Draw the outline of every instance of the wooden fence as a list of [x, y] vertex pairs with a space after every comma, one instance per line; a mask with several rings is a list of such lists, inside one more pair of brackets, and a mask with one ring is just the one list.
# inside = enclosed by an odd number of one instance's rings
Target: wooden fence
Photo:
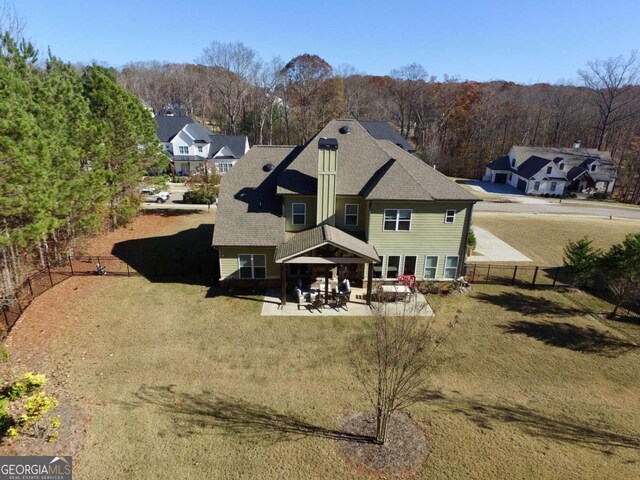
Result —
[[466, 277], [467, 281], [477, 284], [492, 284], [522, 286], [545, 286], [549, 287], [566, 286], [570, 284], [565, 268], [561, 266], [544, 267], [540, 266], [532, 266], [477, 264], [465, 265]]

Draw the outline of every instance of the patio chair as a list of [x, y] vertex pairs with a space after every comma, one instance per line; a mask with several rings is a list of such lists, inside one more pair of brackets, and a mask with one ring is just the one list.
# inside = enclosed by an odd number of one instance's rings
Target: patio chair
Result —
[[318, 295], [311, 303], [310, 310], [316, 309], [321, 313], [322, 313], [322, 309], [324, 304], [324, 299]]
[[335, 309], [337, 310], [340, 308], [344, 308], [347, 312], [348, 310], [348, 303], [349, 299], [348, 295], [339, 294], [336, 296]]

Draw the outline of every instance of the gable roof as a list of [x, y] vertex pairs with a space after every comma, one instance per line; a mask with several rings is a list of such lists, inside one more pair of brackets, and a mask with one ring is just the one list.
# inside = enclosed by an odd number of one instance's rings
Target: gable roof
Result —
[[247, 142], [247, 137], [243, 135], [219, 135], [209, 134], [209, 140], [211, 144], [209, 152], [209, 156], [212, 157], [221, 150], [225, 146], [231, 150], [235, 158], [240, 158], [244, 155]]
[[296, 234], [288, 240], [276, 247], [275, 256], [275, 263], [281, 263], [290, 258], [324, 245], [329, 244], [368, 260], [377, 262], [379, 259], [378, 254], [374, 247], [359, 239], [330, 225], [322, 225], [300, 232]]
[[155, 116], [154, 118], [156, 122], [156, 134], [161, 142], [170, 142], [176, 134], [180, 132], [185, 125], [195, 123], [195, 120], [189, 116]]
[[497, 158], [487, 164], [487, 167], [494, 170], [511, 170], [511, 164], [509, 156], [505, 155]]
[[409, 152], [412, 153], [416, 152], [416, 148], [411, 145], [389, 122], [385, 121], [363, 120], [359, 120], [359, 122], [367, 131], [371, 136], [377, 140], [388, 140]]
[[[277, 183], [277, 177], [295, 154], [299, 148], [288, 146], [254, 146], [221, 180], [216, 221], [212, 245], [221, 246], [241, 245], [248, 246], [275, 246], [285, 241], [285, 219], [282, 215], [281, 201], [275, 194]], [[264, 168], [267, 164], [271, 164], [273, 169]]]
[[[320, 138], [336, 138], [338, 142], [337, 165], [336, 194], [360, 196], [373, 200], [391, 199], [396, 200], [453, 200], [478, 201], [479, 199], [416, 157], [387, 140], [375, 140], [358, 121], [351, 119], [338, 119], [330, 122], [306, 144], [278, 178], [278, 194], [292, 194], [315, 195], [317, 188], [317, 170], [318, 154], [317, 143]], [[350, 134], [341, 134], [339, 129], [344, 126], [350, 127]]]
[[517, 173], [521, 176], [530, 179], [543, 168], [547, 166], [551, 161], [547, 159], [539, 157], [534, 155], [530, 157], [522, 164], [518, 165], [517, 169]]

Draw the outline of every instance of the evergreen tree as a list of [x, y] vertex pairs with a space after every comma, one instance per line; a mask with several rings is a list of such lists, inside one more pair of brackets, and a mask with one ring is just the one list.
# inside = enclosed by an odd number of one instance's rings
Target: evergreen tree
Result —
[[623, 242], [612, 246], [608, 252], [602, 257], [602, 266], [606, 273], [607, 284], [614, 297], [614, 308], [610, 315], [614, 318], [619, 308], [623, 303], [638, 299], [640, 292], [640, 233], [628, 234]]
[[155, 132], [155, 123], [149, 112], [145, 110], [137, 98], [118, 84], [112, 72], [97, 64], [87, 68], [83, 76], [84, 93], [89, 103], [92, 121], [96, 130], [96, 136], [101, 141], [95, 145], [91, 159], [91, 168], [102, 169], [105, 173], [109, 213], [113, 229], [129, 222], [139, 207], [139, 199], [137, 195], [137, 187], [143, 175], [150, 169], [161, 169], [166, 158], [161, 152]]
[[587, 287], [593, 284], [594, 279], [602, 252], [600, 249], [594, 249], [592, 245], [592, 241], [586, 236], [574, 242], [570, 241], [564, 248], [564, 263], [572, 279], [574, 285], [578, 287]]

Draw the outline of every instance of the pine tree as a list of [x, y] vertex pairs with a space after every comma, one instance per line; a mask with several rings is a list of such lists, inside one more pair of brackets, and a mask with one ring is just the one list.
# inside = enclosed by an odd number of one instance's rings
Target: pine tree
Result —
[[592, 242], [588, 237], [584, 237], [574, 242], [570, 241], [564, 249], [564, 263], [572, 279], [574, 285], [578, 287], [585, 287], [592, 286], [594, 279], [602, 253], [601, 249], [593, 249]]
[[620, 244], [613, 245], [607, 253], [602, 257], [602, 266], [606, 273], [607, 284], [614, 297], [614, 307], [611, 313], [611, 317], [615, 317], [620, 306], [625, 302], [636, 300], [640, 297], [640, 233], [634, 233], [626, 236], [624, 241]]

